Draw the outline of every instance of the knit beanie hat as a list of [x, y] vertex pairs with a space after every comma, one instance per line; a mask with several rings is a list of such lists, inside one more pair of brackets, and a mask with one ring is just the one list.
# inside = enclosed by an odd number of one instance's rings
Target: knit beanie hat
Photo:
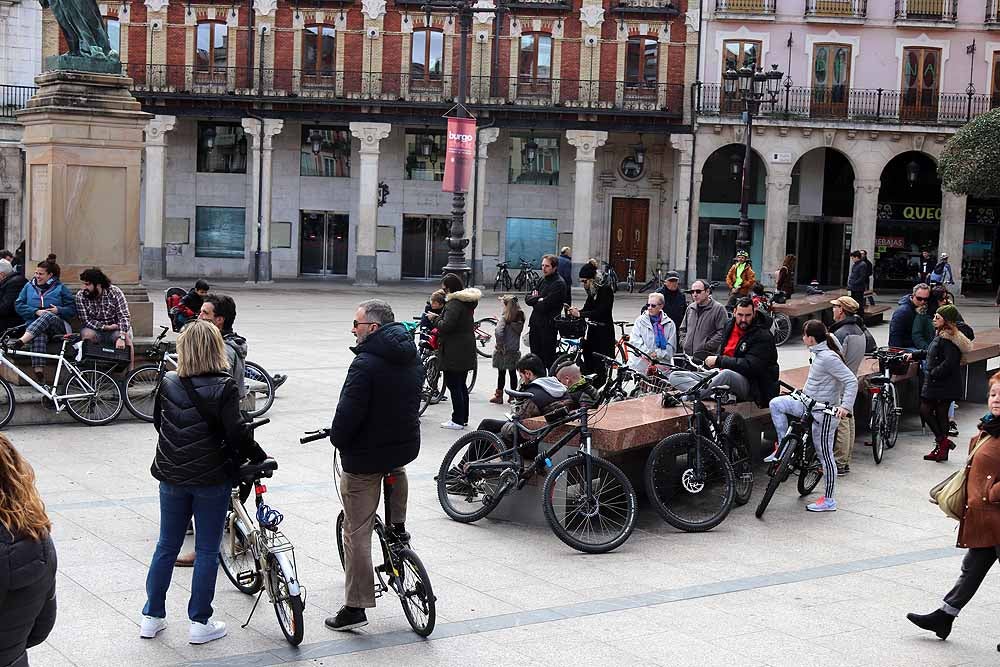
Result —
[[937, 312], [946, 321], [952, 323], [957, 322], [959, 313], [956, 307], [949, 304], [938, 307]]
[[596, 277], [597, 269], [589, 262], [580, 267], [579, 274], [579, 278], [586, 280], [593, 279]]

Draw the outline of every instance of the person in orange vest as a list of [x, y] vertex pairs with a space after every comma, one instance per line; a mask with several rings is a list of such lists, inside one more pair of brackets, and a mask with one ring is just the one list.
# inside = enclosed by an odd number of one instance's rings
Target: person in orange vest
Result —
[[739, 250], [736, 254], [735, 262], [729, 270], [726, 280], [731, 292], [728, 304], [729, 309], [734, 308], [738, 299], [749, 296], [756, 281], [756, 277], [751, 265], [748, 253], [744, 250]]

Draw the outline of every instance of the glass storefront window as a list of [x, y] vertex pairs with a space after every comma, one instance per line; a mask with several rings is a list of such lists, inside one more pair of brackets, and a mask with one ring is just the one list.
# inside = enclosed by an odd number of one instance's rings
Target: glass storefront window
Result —
[[245, 208], [227, 207], [200, 207], [196, 208], [195, 257], [244, 259], [245, 245], [245, 224], [246, 212]]
[[557, 249], [557, 221], [549, 219], [508, 218], [506, 222], [506, 240], [505, 257], [512, 267], [517, 267], [517, 262], [522, 258], [530, 263], [534, 268], [539, 269], [541, 265], [541, 259], [544, 254], [554, 254]]
[[348, 130], [328, 127], [302, 126], [300, 153], [300, 175], [320, 177], [350, 177], [350, 163], [351, 141]]
[[[517, 184], [557, 186], [559, 182], [560, 157], [559, 137], [521, 136], [511, 136], [511, 145], [509, 183]], [[534, 142], [534, 147], [529, 149], [530, 142]]]
[[979, 291], [993, 294], [1000, 281], [1000, 246], [998, 236], [1000, 232], [1000, 200], [984, 200], [969, 198], [967, 205], [966, 221], [961, 272], [964, 292]]
[[918, 278], [921, 251], [927, 250], [935, 255], [939, 240], [940, 220], [940, 208], [932, 206], [916, 206], [882, 203], [879, 208], [876, 232], [874, 264], [876, 287], [911, 287]]
[[406, 135], [406, 151], [405, 180], [436, 181], [443, 181], [446, 146], [445, 136], [443, 132], [426, 131], [412, 133], [408, 131]]
[[200, 122], [198, 126], [197, 171], [204, 173], [221, 173], [246, 174], [248, 145], [242, 126], [238, 124], [227, 124]]

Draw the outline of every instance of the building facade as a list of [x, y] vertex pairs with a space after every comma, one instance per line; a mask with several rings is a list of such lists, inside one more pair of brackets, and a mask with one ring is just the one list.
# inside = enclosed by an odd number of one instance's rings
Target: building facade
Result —
[[[100, 6], [144, 110], [156, 114], [148, 128], [144, 179], [143, 278], [348, 276], [362, 283], [439, 276], [445, 263], [454, 198], [441, 190], [445, 152], [444, 121], [459, 92], [461, 42], [458, 16], [445, 10], [426, 13], [418, 0], [198, 2], [131, 0]], [[697, 33], [684, 4], [653, 0], [527, 0], [503, 3], [499, 13], [491, 0], [479, 0], [467, 44], [468, 106], [478, 123], [475, 171], [466, 206], [466, 233], [478, 280], [491, 283], [498, 261], [516, 266], [522, 256], [537, 268], [541, 254], [571, 245], [576, 264], [591, 258], [636, 259], [641, 277], [685, 254], [688, 213], [691, 113]], [[45, 56], [63, 48], [57, 26], [47, 10], [43, 22]]]
[[1000, 202], [974, 200], [942, 190], [935, 163], [947, 138], [972, 117], [997, 105], [1000, 92], [1000, 38], [991, 29], [997, 26], [997, 5], [946, 0], [705, 0], [703, 8], [693, 175], [694, 194], [688, 270], [717, 280], [724, 276], [734, 253], [745, 135], [741, 103], [724, 93], [722, 75], [728, 68], [776, 66], [785, 75], [776, 100], [766, 100], [753, 120], [750, 216], [753, 222], [753, 260], [770, 284], [786, 253], [797, 256], [797, 282], [845, 285], [851, 248], [866, 249], [875, 264], [875, 287], [898, 288], [912, 286], [920, 251], [948, 252], [958, 290], [994, 289], [1000, 277], [997, 236]]

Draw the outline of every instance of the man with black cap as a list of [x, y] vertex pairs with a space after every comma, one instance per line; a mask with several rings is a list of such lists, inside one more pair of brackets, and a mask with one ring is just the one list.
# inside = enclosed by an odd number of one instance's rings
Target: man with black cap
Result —
[[686, 298], [684, 292], [679, 289], [679, 277], [677, 272], [673, 271], [668, 271], [664, 280], [663, 286], [655, 291], [663, 295], [664, 299], [664, 312], [674, 323], [678, 330], [683, 319], [687, 305]]
[[596, 386], [602, 386], [606, 377], [606, 368], [603, 362], [594, 358], [594, 352], [610, 357], [614, 356], [614, 335], [613, 322], [614, 292], [608, 284], [599, 283], [596, 279], [597, 270], [593, 263], [588, 262], [580, 268], [579, 279], [587, 294], [586, 302], [582, 308], [570, 308], [568, 312], [572, 316], [586, 318], [590, 324], [583, 344], [584, 362], [584, 373], [597, 373]]

